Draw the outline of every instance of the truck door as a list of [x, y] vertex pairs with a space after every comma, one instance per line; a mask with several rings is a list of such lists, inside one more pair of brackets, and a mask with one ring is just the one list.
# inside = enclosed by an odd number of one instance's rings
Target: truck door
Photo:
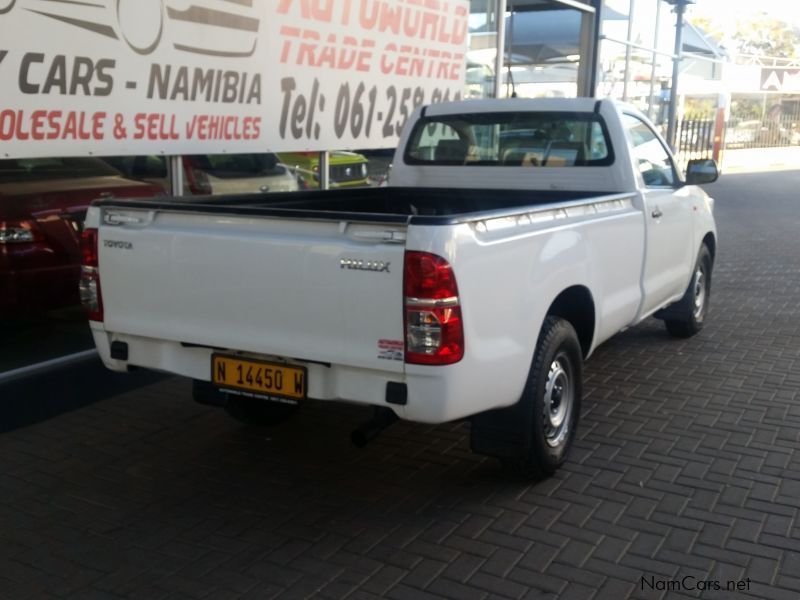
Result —
[[633, 115], [623, 114], [622, 119], [632, 147], [632, 155], [642, 177], [645, 214], [646, 242], [643, 282], [644, 299], [641, 314], [647, 314], [670, 298], [682, 295], [688, 282], [694, 256], [692, 222], [692, 206], [686, 190], [681, 188], [672, 158], [661, 140], [646, 122]]

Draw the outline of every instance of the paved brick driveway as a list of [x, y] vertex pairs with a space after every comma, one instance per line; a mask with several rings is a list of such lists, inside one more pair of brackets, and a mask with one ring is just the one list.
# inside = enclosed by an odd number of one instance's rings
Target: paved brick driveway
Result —
[[[654, 321], [612, 339], [588, 364], [584, 412], [576, 450], [567, 467], [551, 480], [534, 485], [505, 478], [492, 461], [470, 456], [463, 424], [435, 428], [399, 423], [363, 451], [349, 446], [348, 433], [366, 414], [361, 408], [312, 405], [286, 427], [268, 431], [242, 429], [219, 412], [192, 404], [187, 382], [172, 379], [0, 436], [0, 597], [159, 598], [458, 598], [673, 598], [683, 594], [663, 591], [672, 581], [743, 580], [749, 591], [704, 593], [703, 598], [800, 598], [800, 267], [800, 172], [730, 176], [713, 187], [722, 237], [710, 321], [700, 338], [672, 341]], [[662, 591], [642, 587], [642, 577]]]

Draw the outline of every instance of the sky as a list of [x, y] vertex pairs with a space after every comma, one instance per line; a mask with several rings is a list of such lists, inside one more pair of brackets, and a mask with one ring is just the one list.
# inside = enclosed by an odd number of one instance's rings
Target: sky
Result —
[[[796, 0], [696, 0], [696, 4], [692, 5], [688, 8], [687, 15], [708, 16], [724, 28], [728, 25], [734, 25], [737, 20], [761, 11], [766, 12], [769, 16], [794, 23], [800, 26], [800, 3]], [[641, 18], [650, 18], [655, 12], [655, 1], [637, 0], [637, 12]], [[630, 0], [606, 0], [606, 5], [623, 14], [627, 14]]]

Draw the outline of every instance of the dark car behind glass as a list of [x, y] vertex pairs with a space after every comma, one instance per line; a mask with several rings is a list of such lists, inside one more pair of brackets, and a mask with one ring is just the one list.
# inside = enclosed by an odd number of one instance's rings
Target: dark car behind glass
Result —
[[0, 160], [0, 319], [11, 319], [24, 314], [79, 304], [78, 285], [80, 266], [79, 238], [84, 217], [89, 204], [100, 197], [130, 198], [135, 197], [150, 197], [165, 193], [161, 186], [129, 179], [101, 160], [87, 157]]

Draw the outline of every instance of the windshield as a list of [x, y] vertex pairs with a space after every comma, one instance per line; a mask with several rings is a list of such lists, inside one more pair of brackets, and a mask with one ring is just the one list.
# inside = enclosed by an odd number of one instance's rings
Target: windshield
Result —
[[8, 159], [0, 160], [0, 183], [12, 183], [30, 181], [73, 179], [92, 177], [115, 176], [120, 175], [119, 171], [99, 159], [87, 157], [65, 157], [61, 158]]
[[283, 175], [287, 172], [285, 167], [279, 164], [277, 156], [272, 153], [257, 153], [247, 154], [199, 155], [186, 157], [192, 168], [222, 179], [231, 179], [260, 176]]
[[503, 112], [448, 115], [421, 119], [415, 126], [406, 149], [405, 160], [406, 164], [435, 165], [521, 166], [562, 167], [585, 166], [604, 166], [613, 163], [613, 152], [602, 117], [594, 113], [549, 112]]

